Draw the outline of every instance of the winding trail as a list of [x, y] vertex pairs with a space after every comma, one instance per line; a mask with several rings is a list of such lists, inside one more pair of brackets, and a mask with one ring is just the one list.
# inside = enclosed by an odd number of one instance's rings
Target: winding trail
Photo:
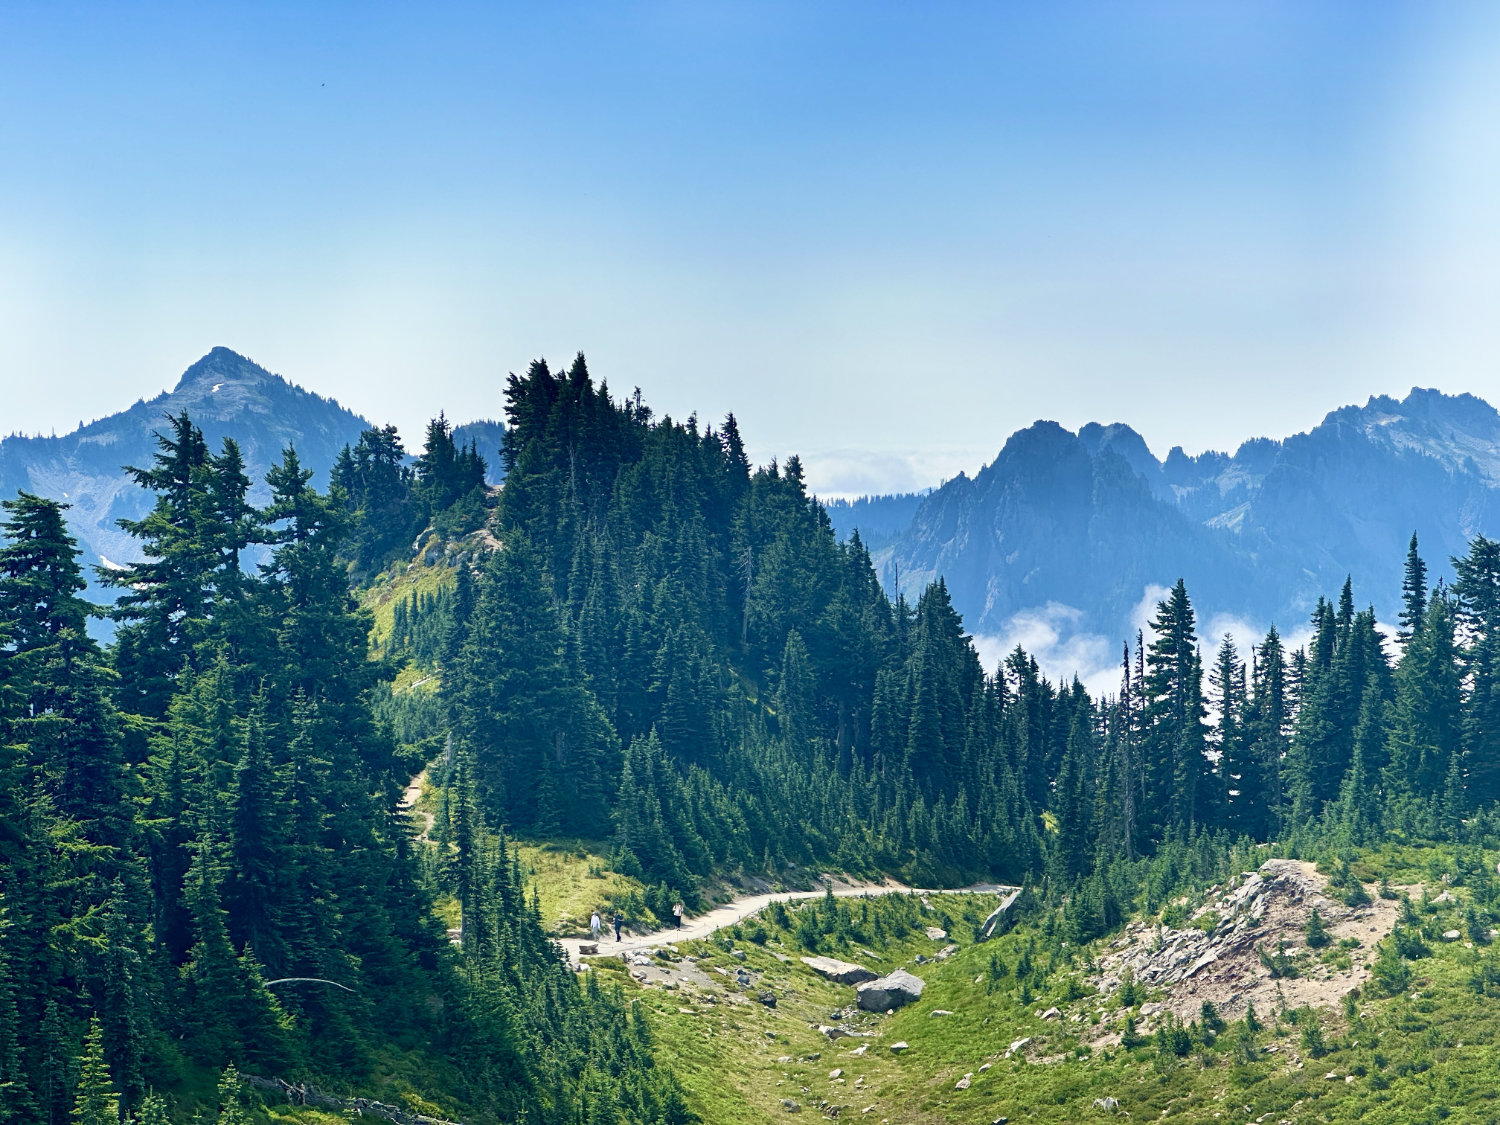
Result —
[[[757, 913], [774, 901], [790, 901], [822, 898], [826, 891], [812, 891], [768, 893], [740, 897], [696, 917], [686, 918], [680, 928], [670, 927], [644, 934], [625, 933], [621, 941], [615, 942], [612, 928], [599, 941], [600, 956], [653, 948], [662, 945], [705, 938], [722, 928], [733, 925]], [[1012, 886], [993, 884], [975, 884], [964, 888], [940, 889], [912, 888], [893, 881], [883, 883], [835, 885], [834, 897], [854, 897], [890, 894], [948, 895], [965, 894], [1012, 894], [1020, 889]], [[580, 957], [579, 946], [593, 943], [591, 938], [568, 937], [556, 940], [565, 949], [570, 962], [577, 963]]]

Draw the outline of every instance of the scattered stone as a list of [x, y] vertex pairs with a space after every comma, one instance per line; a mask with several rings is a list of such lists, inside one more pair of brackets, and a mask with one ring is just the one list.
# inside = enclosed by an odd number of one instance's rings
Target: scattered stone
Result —
[[926, 936], [930, 939], [936, 941], [946, 939], [948, 935], [946, 931], [938, 927], [932, 926], [925, 927]]
[[781, 1099], [782, 1108], [789, 1113], [796, 1114], [802, 1112], [802, 1106], [798, 1103], [789, 1099]]
[[815, 1062], [820, 1060], [821, 1056], [821, 1052], [813, 1052], [799, 1057], [798, 1061], [803, 1062]]
[[933, 959], [937, 961], [942, 961], [948, 959], [959, 950], [959, 945], [951, 943], [936, 954]]
[[967, 1073], [955, 1083], [955, 1089], [962, 1090], [966, 1090], [970, 1088], [972, 1076], [972, 1073]]
[[897, 1054], [907, 1050], [910, 1047], [906, 1041], [899, 1041], [890, 1045], [891, 1052]]
[[1039, 1018], [1043, 1020], [1050, 1020], [1059, 1018], [1061, 1014], [1059, 1008], [1052, 1007], [1041, 1013]]
[[979, 1073], [983, 1073], [987, 1071], [992, 1068], [993, 1064], [988, 1062], [986, 1062], [979, 1067]]
[[863, 1044], [849, 1053], [854, 1056], [863, 1056], [868, 1049], [868, 1044]]
[[742, 950], [736, 949], [731, 951], [731, 955], [738, 960], [743, 961], [746, 959], [747, 954]]
[[774, 992], [767, 990], [760, 994], [759, 998], [759, 1002], [765, 1006], [774, 1009], [777, 1005], [777, 1000]]
[[1449, 942], [1458, 941], [1462, 934], [1457, 929], [1445, 931], [1442, 936], [1443, 940]]
[[1005, 1054], [1007, 1058], [1016, 1053], [1025, 1049], [1033, 1040], [1030, 1036], [1017, 1039], [1010, 1044]]
[[877, 979], [877, 974], [861, 965], [832, 958], [831, 957], [804, 957], [800, 960], [818, 974], [833, 982], [846, 985], [856, 985]]
[[763, 1032], [767, 1038], [771, 1040], [775, 1040], [776, 1036], [775, 1032], [771, 1030], [767, 1030]]
[[778, 1064], [789, 1064], [792, 1060], [791, 1056], [787, 1055], [784, 1055], [777, 1058]]
[[1452, 903], [1456, 901], [1455, 896], [1449, 891], [1444, 890], [1432, 900], [1436, 903], [1443, 904]]
[[954, 1014], [952, 1010], [936, 1009], [930, 1013], [932, 1017], [946, 1017]]
[[1119, 1103], [1117, 1099], [1111, 1096], [1107, 1096], [1102, 1098], [1096, 1098], [1093, 1103], [1094, 1107], [1099, 1108], [1107, 1112], [1113, 1112], [1118, 1109]]
[[1324, 1075], [1324, 1080], [1337, 1080], [1340, 1076], [1335, 1072], [1331, 1071]]
[[925, 986], [921, 979], [902, 969], [897, 969], [887, 976], [858, 985], [858, 1007], [867, 1011], [889, 1011], [919, 999]]
[[598, 943], [580, 943], [579, 950], [580, 955], [598, 955]]
[[843, 1073], [842, 1068], [835, 1068], [830, 1071], [828, 1077], [831, 1079], [836, 1079], [841, 1077]]

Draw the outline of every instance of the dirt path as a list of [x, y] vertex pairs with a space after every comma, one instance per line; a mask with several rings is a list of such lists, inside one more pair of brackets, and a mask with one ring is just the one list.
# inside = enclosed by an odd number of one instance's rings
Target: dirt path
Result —
[[[790, 901], [822, 898], [826, 891], [766, 893], [740, 897], [696, 917], [686, 919], [680, 928], [670, 927], [648, 933], [625, 932], [621, 941], [616, 942], [612, 929], [607, 929], [599, 944], [600, 955], [625, 953], [677, 942], [706, 938], [718, 930], [744, 920], [762, 910], [773, 901]], [[1018, 888], [993, 884], [980, 884], [954, 889], [929, 889], [913, 888], [892, 881], [879, 884], [834, 884], [834, 897], [853, 897], [899, 893], [912, 893], [929, 896], [976, 893], [993, 894], [1010, 893]], [[592, 944], [592, 938], [569, 937], [558, 939], [572, 962], [578, 962], [580, 944]]]
[[434, 814], [427, 812], [419, 812], [414, 808], [421, 796], [427, 773], [425, 768], [410, 780], [396, 806], [398, 813], [411, 816], [421, 816], [424, 824], [418, 839], [427, 840], [435, 822]]

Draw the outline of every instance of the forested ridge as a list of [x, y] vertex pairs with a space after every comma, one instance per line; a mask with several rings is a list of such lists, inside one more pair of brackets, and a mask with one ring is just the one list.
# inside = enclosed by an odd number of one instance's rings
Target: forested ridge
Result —
[[[656, 907], [679, 896], [695, 907], [714, 876], [820, 868], [954, 885], [979, 878], [1028, 883], [1083, 942], [1172, 891], [1179, 874], [1245, 839], [1363, 844], [1381, 836], [1462, 840], [1492, 834], [1500, 768], [1500, 543], [1475, 539], [1451, 586], [1431, 589], [1413, 537], [1398, 642], [1387, 643], [1348, 585], [1314, 612], [1311, 644], [1290, 652], [1274, 629], [1250, 648], [1248, 667], [1229, 642], [1206, 661], [1182, 582], [1159, 604], [1149, 633], [1123, 646], [1119, 694], [1093, 700], [1079, 683], [1050, 684], [1021, 649], [986, 671], [939, 581], [912, 603], [885, 595], [858, 536], [839, 542], [796, 461], [752, 467], [732, 415], [719, 428], [654, 416], [639, 394], [617, 401], [578, 358], [565, 371], [538, 362], [508, 382], [503, 490], [485, 488], [485, 462], [438, 418], [411, 464], [394, 429], [370, 430], [338, 460], [328, 494], [314, 492], [292, 449], [268, 475], [271, 503], [256, 509], [235, 443], [211, 451], [186, 414], [167, 420], [154, 463], [131, 471], [157, 498], [152, 513], [127, 525], [146, 561], [107, 574], [120, 592], [109, 646], [90, 640], [84, 584], [59, 504], [25, 494], [6, 504], [0, 560], [0, 904], [0, 1121], [163, 1121], [220, 1100], [220, 1120], [237, 1120], [232, 1068], [364, 1087], [378, 1079], [455, 1115], [538, 1122], [691, 1121], [676, 1082], [652, 1057], [650, 1029], [619, 992], [571, 974], [550, 943], [505, 834], [607, 839], [617, 869], [643, 877]], [[415, 567], [445, 567], [444, 582], [396, 605], [391, 633], [375, 646], [355, 586]], [[431, 848], [395, 809], [402, 786], [429, 761], [442, 793]], [[409, 662], [441, 683], [436, 697], [392, 694], [390, 681]], [[462, 909], [462, 943], [450, 945], [432, 907], [451, 894]], [[271, 553], [252, 573], [241, 561], [252, 545]]]

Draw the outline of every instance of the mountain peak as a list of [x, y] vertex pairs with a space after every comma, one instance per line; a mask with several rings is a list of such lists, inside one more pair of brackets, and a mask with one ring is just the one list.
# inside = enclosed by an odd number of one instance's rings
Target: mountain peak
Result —
[[240, 383], [252, 383], [279, 378], [246, 357], [226, 347], [216, 346], [186, 369], [180, 377], [175, 393], [190, 389], [205, 383], [232, 381]]

